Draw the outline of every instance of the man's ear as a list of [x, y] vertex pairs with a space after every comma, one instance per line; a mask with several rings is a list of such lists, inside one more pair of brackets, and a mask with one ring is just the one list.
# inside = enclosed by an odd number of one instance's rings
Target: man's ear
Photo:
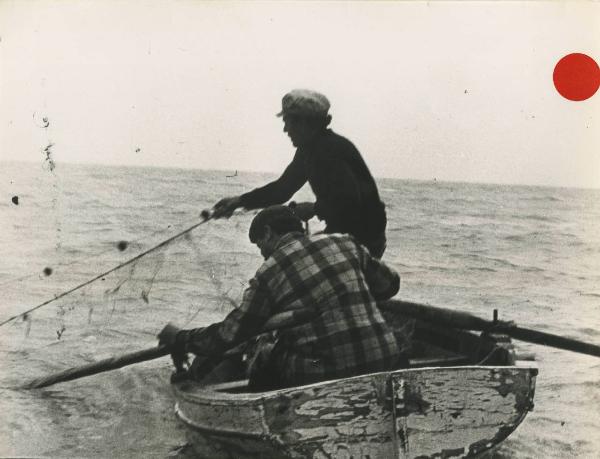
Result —
[[267, 224], [264, 227], [264, 239], [269, 240], [270, 240], [274, 233], [271, 227]]

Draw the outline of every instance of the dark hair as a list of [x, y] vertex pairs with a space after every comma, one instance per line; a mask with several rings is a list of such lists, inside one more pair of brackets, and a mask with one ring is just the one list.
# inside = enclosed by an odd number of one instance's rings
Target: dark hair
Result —
[[265, 226], [269, 226], [273, 231], [280, 235], [292, 232], [303, 232], [302, 222], [293, 212], [288, 206], [276, 205], [261, 210], [254, 218], [250, 226], [249, 233], [249, 239], [254, 244], [258, 239], [263, 237], [265, 233]]
[[294, 120], [302, 120], [306, 122], [310, 126], [319, 130], [326, 129], [329, 125], [331, 123], [332, 117], [330, 114], [318, 115], [310, 115], [290, 114], [286, 114], [285, 117]]

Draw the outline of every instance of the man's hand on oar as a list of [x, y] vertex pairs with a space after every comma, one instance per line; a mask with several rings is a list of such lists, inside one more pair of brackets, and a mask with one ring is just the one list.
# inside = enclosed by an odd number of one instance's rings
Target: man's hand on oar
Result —
[[168, 323], [157, 336], [159, 340], [159, 347], [166, 346], [170, 351], [171, 357], [176, 370], [176, 371], [171, 377], [171, 382], [177, 379], [181, 379], [182, 376], [186, 374], [189, 367], [189, 363], [187, 354], [185, 351], [185, 346], [183, 342], [177, 340], [177, 336], [181, 329], [170, 323]]
[[35, 379], [23, 385], [22, 388], [29, 389], [43, 388], [57, 383], [69, 381], [124, 367], [133, 364], [155, 359], [171, 354], [176, 367], [184, 368], [187, 361], [187, 356], [181, 343], [177, 339], [177, 335], [180, 329], [172, 324], [168, 324], [158, 335], [159, 341], [159, 346], [118, 356], [111, 357], [95, 362], [90, 363], [77, 367], [73, 367], [53, 374], [48, 376]]

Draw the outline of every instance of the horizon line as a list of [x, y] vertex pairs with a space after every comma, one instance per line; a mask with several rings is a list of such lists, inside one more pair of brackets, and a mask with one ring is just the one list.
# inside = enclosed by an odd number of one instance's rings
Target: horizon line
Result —
[[[584, 190], [600, 190], [600, 185], [596, 187], [590, 186], [555, 185], [543, 184], [532, 184], [509, 182], [502, 183], [498, 182], [484, 182], [475, 180], [471, 181], [465, 180], [454, 180], [438, 179], [434, 177], [430, 179], [403, 177], [383, 176], [373, 175], [374, 179], [409, 181], [428, 183], [451, 184], [480, 185], [516, 187], [547, 188]], [[150, 165], [105, 163], [93, 162], [81, 162], [59, 161], [58, 164], [62, 164], [70, 166], [87, 166], [91, 167], [96, 166], [113, 168], [152, 169], [185, 170], [192, 170], [212, 172], [258, 174], [268, 174], [276, 176], [282, 175], [281, 173], [265, 171], [238, 169], [205, 168], [193, 167]], [[0, 158], [0, 163], [36, 164], [37, 163], [44, 164], [45, 160], [39, 161], [23, 159], [17, 160]], [[53, 162], [57, 165], [57, 160]]]

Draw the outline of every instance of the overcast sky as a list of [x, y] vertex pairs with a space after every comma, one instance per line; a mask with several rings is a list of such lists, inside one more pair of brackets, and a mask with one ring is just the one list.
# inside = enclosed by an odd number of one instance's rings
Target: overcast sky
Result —
[[375, 176], [404, 178], [589, 187], [600, 187], [600, 93], [583, 102], [566, 101], [553, 87], [552, 72], [559, 59], [573, 52], [586, 53], [600, 63], [600, 2], [338, 2], [278, 3], [272, 2], [0, 1], [0, 159], [44, 162], [44, 148], [51, 142], [53, 161], [281, 172], [294, 152], [277, 113], [284, 93], [293, 88], [311, 88], [325, 93], [332, 103], [333, 129], [355, 142]]

